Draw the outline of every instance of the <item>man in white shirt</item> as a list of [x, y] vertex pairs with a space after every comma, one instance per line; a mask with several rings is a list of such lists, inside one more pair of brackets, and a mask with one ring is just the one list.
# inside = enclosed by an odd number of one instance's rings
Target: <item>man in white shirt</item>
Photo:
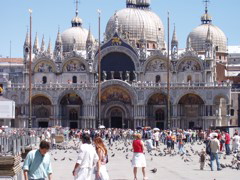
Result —
[[233, 152], [238, 152], [240, 145], [240, 136], [238, 134], [234, 134], [233, 140], [232, 144]]
[[221, 170], [218, 156], [218, 153], [220, 149], [220, 141], [217, 139], [218, 135], [217, 133], [214, 133], [212, 134], [213, 138], [214, 139], [210, 140], [210, 150], [211, 148], [210, 161], [211, 171], [213, 171], [213, 161], [216, 160], [217, 166], [217, 170], [219, 171]]
[[93, 174], [94, 168], [96, 165], [99, 159], [99, 158], [94, 147], [91, 144], [90, 135], [88, 134], [83, 134], [82, 137], [82, 143], [83, 143], [80, 148], [80, 152], [79, 153], [78, 158], [73, 171], [73, 175], [75, 180], [91, 180]]

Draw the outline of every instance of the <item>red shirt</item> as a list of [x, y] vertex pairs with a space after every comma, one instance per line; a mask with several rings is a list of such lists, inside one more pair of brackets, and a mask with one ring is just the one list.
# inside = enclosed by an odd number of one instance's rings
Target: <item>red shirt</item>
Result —
[[230, 136], [227, 132], [225, 135], [225, 144], [230, 144], [230, 140], [231, 140]]
[[134, 153], [143, 153], [143, 148], [141, 140], [134, 140], [133, 143], [133, 147]]

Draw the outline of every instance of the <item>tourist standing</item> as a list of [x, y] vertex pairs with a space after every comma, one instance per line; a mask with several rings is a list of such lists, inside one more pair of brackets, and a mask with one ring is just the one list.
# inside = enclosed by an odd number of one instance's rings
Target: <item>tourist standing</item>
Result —
[[146, 161], [144, 153], [144, 145], [141, 139], [142, 138], [140, 134], [135, 134], [135, 140], [134, 140], [132, 145], [133, 147], [133, 152], [134, 152], [132, 161], [132, 165], [134, 169], [134, 180], [137, 180], [137, 168], [142, 168], [142, 172], [143, 174], [144, 180], [149, 179], [146, 176], [145, 167], [146, 169]]
[[48, 178], [50, 180], [52, 180], [52, 169], [51, 165], [50, 156], [48, 152], [50, 148], [50, 146], [49, 142], [43, 141], [41, 141], [39, 148], [40, 149], [34, 150], [33, 150], [28, 153], [23, 165], [24, 177], [25, 180], [43, 180], [46, 178]]
[[212, 133], [213, 139], [210, 140], [210, 147], [211, 151], [210, 156], [210, 161], [211, 171], [213, 171], [213, 161], [216, 160], [217, 168], [218, 171], [222, 170], [220, 169], [220, 165], [218, 155], [218, 153], [220, 149], [220, 143], [218, 139], [217, 140], [218, 135], [217, 133], [213, 133], [213, 135]]
[[95, 149], [94, 148], [91, 144], [90, 135], [85, 133], [84, 133], [81, 138], [83, 144], [81, 145], [79, 153], [78, 158], [73, 171], [73, 175], [75, 180], [91, 180], [94, 170], [94, 168], [96, 165], [99, 159]]
[[226, 130], [225, 135], [225, 145], [226, 155], [230, 155], [230, 143], [231, 139], [229, 134]]
[[109, 180], [109, 176], [107, 170], [106, 165], [108, 162], [108, 156], [107, 149], [103, 142], [103, 141], [100, 137], [96, 137], [94, 140], [95, 145], [96, 147], [96, 151], [98, 155], [99, 158], [96, 169], [96, 175], [95, 180]]
[[239, 135], [235, 133], [233, 138], [232, 145], [232, 151], [235, 153], [237, 153], [239, 149], [240, 145], [240, 136]]

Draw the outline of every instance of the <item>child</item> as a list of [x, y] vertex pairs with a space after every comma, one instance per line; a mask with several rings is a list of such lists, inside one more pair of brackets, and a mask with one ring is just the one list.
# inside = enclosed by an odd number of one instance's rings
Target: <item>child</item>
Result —
[[206, 153], [203, 149], [200, 155], [200, 170], [204, 170], [206, 159]]
[[153, 142], [151, 138], [152, 137], [148, 137], [148, 139], [146, 141], [146, 145], [148, 153], [149, 153], [156, 148], [153, 146]]

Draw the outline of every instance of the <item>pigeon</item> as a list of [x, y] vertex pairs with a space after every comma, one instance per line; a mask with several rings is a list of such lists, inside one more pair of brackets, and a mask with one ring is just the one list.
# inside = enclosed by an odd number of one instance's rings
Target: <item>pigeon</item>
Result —
[[73, 161], [71, 160], [73, 159], [69, 158], [70, 161]]
[[114, 157], [115, 156], [115, 152], [114, 155], [113, 153], [111, 157]]
[[63, 161], [65, 160], [65, 156], [63, 159], [60, 160]]
[[55, 161], [57, 161], [57, 158], [54, 158]]
[[151, 173], [156, 173], [157, 171], [157, 169], [155, 168], [149, 171], [153, 172]]

